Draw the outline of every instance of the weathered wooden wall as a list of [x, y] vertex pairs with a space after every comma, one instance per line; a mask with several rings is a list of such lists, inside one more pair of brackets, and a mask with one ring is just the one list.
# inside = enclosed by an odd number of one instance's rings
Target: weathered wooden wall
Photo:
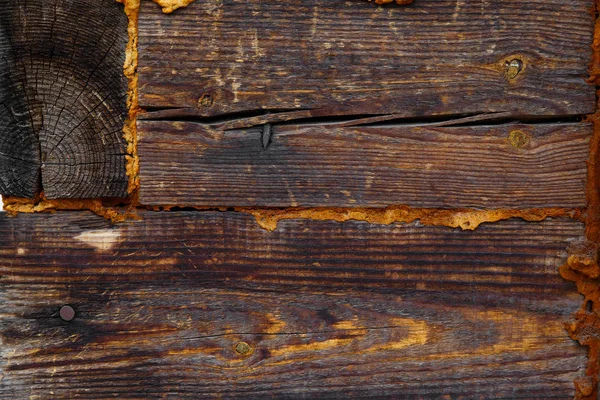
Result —
[[[198, 0], [166, 17], [154, 3], [123, 0], [125, 7], [110, 0], [0, 0], [0, 187], [6, 198], [8, 211], [61, 210], [54, 214], [0, 215], [0, 398], [365, 398], [596, 398], [600, 350], [598, 268], [592, 210], [600, 209], [595, 156], [600, 142], [596, 125], [596, 87], [588, 81], [594, 20], [593, 0], [417, 1], [408, 6], [378, 5], [365, 1], [318, 1]], [[169, 12], [175, 2], [154, 0]]]

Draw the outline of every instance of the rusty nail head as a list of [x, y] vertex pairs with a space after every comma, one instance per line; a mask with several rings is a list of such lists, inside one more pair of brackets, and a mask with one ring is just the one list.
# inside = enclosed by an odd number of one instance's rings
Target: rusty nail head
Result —
[[65, 305], [60, 308], [59, 314], [62, 320], [69, 322], [75, 317], [75, 311], [72, 306], [67, 305]]
[[251, 352], [251, 348], [249, 344], [245, 342], [240, 342], [236, 344], [235, 348], [236, 352], [242, 355], [247, 355]]

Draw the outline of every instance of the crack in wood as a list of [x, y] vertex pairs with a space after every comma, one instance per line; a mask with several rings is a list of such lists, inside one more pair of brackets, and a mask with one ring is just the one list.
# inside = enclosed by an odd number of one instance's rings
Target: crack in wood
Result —
[[371, 126], [416, 126], [449, 127], [486, 126], [518, 123], [526, 125], [572, 123], [582, 122], [587, 115], [522, 115], [510, 111], [488, 112], [465, 114], [456, 114], [409, 117], [397, 114], [382, 114], [368, 115], [354, 114], [357, 110], [331, 109], [279, 110], [265, 110], [247, 111], [230, 115], [205, 117], [197, 113], [196, 109], [168, 108], [166, 109], [149, 111], [145, 110], [138, 114], [138, 120], [145, 121], [189, 122], [207, 126], [217, 130], [226, 130], [244, 129], [267, 124], [276, 125], [323, 125], [344, 127]]

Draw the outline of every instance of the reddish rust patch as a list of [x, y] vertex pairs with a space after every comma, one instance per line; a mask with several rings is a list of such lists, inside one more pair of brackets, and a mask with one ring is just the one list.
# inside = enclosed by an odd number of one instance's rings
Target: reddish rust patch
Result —
[[[594, 33], [594, 37], [592, 45], [593, 52], [592, 57], [592, 61], [590, 67], [590, 76], [589, 81], [597, 86], [600, 85], [600, 31], [597, 20]], [[600, 0], [595, 0], [594, 5], [590, 12], [593, 17], [597, 18], [596, 14], [599, 8]]]
[[596, 242], [600, 242], [600, 193], [597, 191], [600, 186], [598, 181], [600, 177], [598, 161], [597, 163], [600, 141], [600, 113], [588, 116], [587, 122], [592, 122], [594, 127], [594, 134], [590, 142], [590, 152], [588, 162], [588, 181], [586, 195], [588, 204], [586, 222], [586, 234], [589, 240]]
[[[590, 153], [588, 161], [588, 170], [586, 224], [586, 231], [587, 241], [571, 244], [567, 263], [560, 268], [560, 273], [563, 278], [576, 284], [578, 292], [584, 296], [584, 301], [580, 309], [574, 313], [566, 324], [566, 328], [571, 338], [578, 341], [582, 346], [588, 347], [588, 363], [586, 371], [586, 375], [575, 380], [576, 395], [575, 399], [589, 400], [596, 399], [598, 395], [598, 384], [600, 369], [600, 360], [599, 356], [600, 346], [600, 269], [598, 265], [598, 251], [600, 240], [600, 202], [599, 183], [600, 175], [598, 159], [600, 143], [600, 112], [597, 107], [596, 114], [587, 117], [587, 122], [592, 122], [594, 127], [594, 134], [590, 144]], [[592, 45], [593, 53], [591, 65], [589, 82], [600, 87], [600, 22], [597, 17], [598, 6], [600, 1], [596, 0], [591, 12], [595, 20], [594, 39]]]
[[236, 208], [236, 211], [252, 214], [262, 228], [271, 231], [275, 230], [279, 221], [293, 219], [330, 220], [341, 222], [352, 220], [359, 221], [364, 221], [374, 224], [410, 223], [419, 220], [423, 225], [443, 226], [468, 230], [474, 230], [483, 223], [495, 222], [511, 218], [521, 218], [527, 221], [541, 221], [549, 217], [557, 217], [564, 216], [572, 218], [579, 218], [581, 211], [556, 208], [532, 209], [519, 210], [505, 209], [482, 210], [464, 209], [440, 209], [414, 208], [398, 205], [394, 205], [384, 208], [300, 208], [278, 209]]
[[137, 131], [136, 126], [137, 116], [141, 110], [138, 103], [138, 51], [137, 47], [138, 39], [138, 20], [140, 0], [116, 0], [125, 5], [125, 12], [129, 20], [128, 29], [129, 40], [126, 51], [126, 58], [124, 66], [124, 73], [129, 82], [128, 87], [128, 103], [129, 114], [123, 130], [127, 145], [127, 175], [129, 179], [128, 192], [133, 206], [137, 204], [139, 188], [139, 160], [137, 152]]
[[153, 0], [154, 2], [160, 6], [161, 6], [163, 13], [168, 14], [176, 10], [176, 9], [185, 7], [194, 1], [195, 0]]
[[19, 213], [53, 212], [63, 210], [89, 210], [109, 220], [114, 223], [122, 222], [128, 219], [137, 219], [139, 218], [132, 209], [119, 206], [123, 199], [64, 199], [48, 200], [44, 198], [42, 194], [33, 199], [10, 197], [4, 198], [4, 210], [11, 215], [15, 215]]
[[[596, 278], [590, 278], [587, 271], [579, 271], [580, 265], [577, 261], [573, 262], [579, 258], [579, 254], [571, 254], [567, 263], [560, 268], [560, 273], [563, 278], [576, 284], [578, 290], [584, 297], [584, 302], [579, 310], [573, 314], [565, 326], [571, 338], [578, 341], [583, 346], [588, 347], [588, 363], [585, 376], [575, 380], [576, 393], [575, 399], [589, 400], [596, 399], [597, 393], [598, 375], [600, 371], [598, 360], [600, 345], [600, 321], [598, 317], [600, 310], [600, 280]], [[593, 275], [597, 275], [598, 266], [596, 262], [591, 270]]]

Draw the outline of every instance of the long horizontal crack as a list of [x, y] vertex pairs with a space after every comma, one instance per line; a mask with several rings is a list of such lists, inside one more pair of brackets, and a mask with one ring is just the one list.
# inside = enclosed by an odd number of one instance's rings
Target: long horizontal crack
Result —
[[443, 127], [487, 126], [514, 123], [533, 125], [542, 124], [578, 123], [585, 120], [586, 115], [521, 115], [510, 111], [502, 112], [454, 114], [423, 116], [408, 116], [397, 114], [355, 114], [346, 110], [318, 109], [305, 109], [255, 110], [211, 117], [202, 116], [198, 110], [193, 108], [180, 108], [174, 109], [151, 109], [138, 115], [138, 120], [159, 121], [188, 122], [206, 125], [218, 130], [225, 130], [243, 129], [267, 124], [290, 125], [332, 125], [342, 127], [367, 126], [434, 126]]
[[164, 121], [182, 121], [193, 122], [213, 126], [223, 130], [249, 127], [263, 124], [269, 122], [276, 122], [285, 120], [309, 117], [313, 111], [306, 109], [269, 109], [251, 110], [212, 116], [205, 116], [197, 108], [147, 108], [137, 116], [137, 120]]

